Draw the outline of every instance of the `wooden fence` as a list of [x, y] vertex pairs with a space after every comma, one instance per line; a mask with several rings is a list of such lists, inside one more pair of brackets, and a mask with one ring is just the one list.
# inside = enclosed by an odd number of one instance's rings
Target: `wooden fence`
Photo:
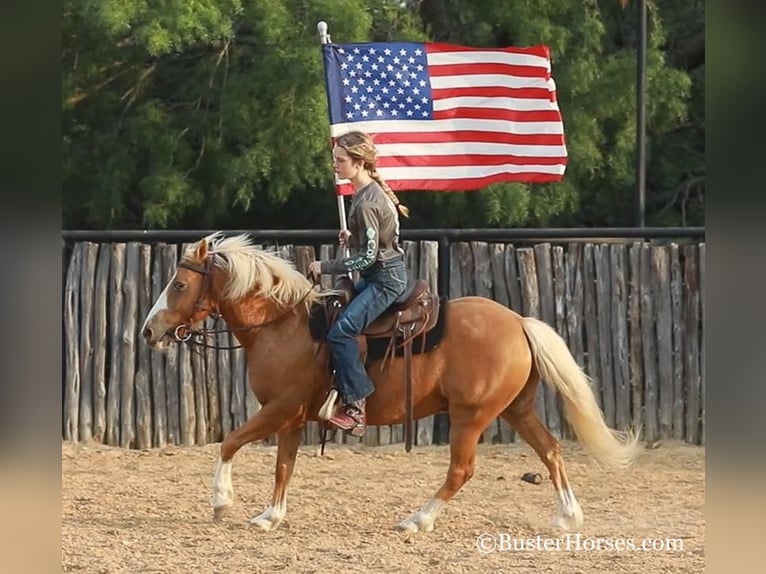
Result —
[[[523, 247], [504, 243], [464, 242], [450, 245], [450, 298], [473, 294], [493, 299], [523, 314], [539, 317], [555, 328], [567, 342], [576, 359], [593, 379], [593, 388], [609, 425], [620, 430], [640, 422], [646, 442], [669, 438], [705, 444], [704, 280], [705, 276], [705, 244], [590, 243], [538, 244]], [[64, 304], [64, 372], [63, 439], [70, 441], [91, 441], [131, 448], [216, 443], [260, 408], [246, 381], [247, 368], [243, 350], [192, 349], [175, 345], [165, 354], [150, 351], [141, 341], [139, 331], [143, 319], [169, 279], [184, 246], [168, 244], [149, 245], [136, 242], [105, 244], [75, 243], [66, 265]], [[408, 268], [437, 290], [438, 244], [434, 240], [404, 243]], [[574, 438], [565, 421], [559, 397], [545, 385], [539, 385], [536, 408], [554, 436]], [[446, 442], [448, 421], [445, 414], [417, 421], [416, 444]], [[368, 445], [403, 442], [402, 425], [370, 427], [362, 440]], [[482, 435], [483, 442], [515, 442], [514, 432], [499, 418]], [[315, 254], [312, 246], [288, 246], [281, 249], [304, 273]], [[317, 444], [319, 439], [316, 422], [305, 428], [304, 444]], [[360, 442], [339, 432], [331, 439], [337, 442]], [[320, 258], [328, 258], [335, 248], [327, 244], [320, 248]], [[237, 342], [227, 333], [218, 336], [221, 346]]]

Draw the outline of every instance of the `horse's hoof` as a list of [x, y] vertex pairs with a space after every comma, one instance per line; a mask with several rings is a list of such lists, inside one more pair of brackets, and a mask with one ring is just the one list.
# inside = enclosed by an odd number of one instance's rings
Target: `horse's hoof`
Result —
[[412, 518], [407, 518], [395, 526], [397, 531], [407, 533], [428, 532], [432, 532], [434, 528], [434, 522], [430, 521], [416, 520]]
[[213, 522], [219, 522], [224, 518], [228, 512], [230, 506], [222, 506], [214, 508], [213, 513]]
[[551, 526], [563, 531], [575, 531], [581, 529], [583, 522], [583, 516], [571, 515], [567, 516], [563, 515], [557, 515], [551, 522]]
[[250, 524], [258, 527], [267, 532], [275, 529], [277, 525], [273, 522], [271, 520], [257, 517], [250, 520]]
[[540, 473], [534, 472], [527, 472], [522, 475], [521, 480], [533, 484], [540, 484], [542, 481], [542, 477]]
[[411, 519], [406, 519], [395, 526], [395, 529], [400, 532], [407, 533], [415, 533], [419, 530], [417, 525]]

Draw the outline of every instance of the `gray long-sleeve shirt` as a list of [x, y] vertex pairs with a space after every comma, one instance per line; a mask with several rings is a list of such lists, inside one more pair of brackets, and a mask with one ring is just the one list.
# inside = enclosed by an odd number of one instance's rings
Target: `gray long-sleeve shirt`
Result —
[[379, 261], [386, 261], [402, 255], [404, 251], [398, 246], [399, 230], [399, 217], [395, 206], [378, 184], [373, 180], [356, 192], [352, 198], [348, 216], [348, 228], [351, 233], [348, 245], [357, 252], [351, 256], [343, 259], [321, 261], [321, 270], [322, 274], [339, 274], [354, 271], [363, 271]]

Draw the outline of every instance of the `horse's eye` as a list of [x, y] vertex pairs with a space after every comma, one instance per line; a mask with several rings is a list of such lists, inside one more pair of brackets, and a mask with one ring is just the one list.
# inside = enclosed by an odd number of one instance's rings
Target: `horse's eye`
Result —
[[178, 281], [175, 281], [173, 285], [173, 289], [178, 292], [182, 291], [186, 288], [186, 284], [182, 282]]

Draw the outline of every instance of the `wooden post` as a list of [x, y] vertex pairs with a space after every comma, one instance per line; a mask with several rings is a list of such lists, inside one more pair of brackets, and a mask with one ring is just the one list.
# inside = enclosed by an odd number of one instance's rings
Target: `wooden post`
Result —
[[700, 418], [701, 426], [700, 443], [705, 445], [706, 411], [705, 406], [706, 400], [705, 377], [705, 359], [706, 355], [705, 342], [706, 310], [705, 283], [706, 279], [705, 268], [705, 242], [698, 245], [699, 263], [700, 308], [701, 316], [700, 324], [701, 328], [700, 337], [701, 342], [700, 359], [700, 391], [701, 413]]
[[597, 245], [594, 249], [594, 257], [596, 273], [597, 315], [600, 358], [601, 388], [603, 409], [606, 423], [609, 427], [614, 427], [616, 422], [615, 409], [615, 386], [612, 349], [611, 274], [609, 259], [609, 245]]
[[699, 348], [700, 327], [699, 294], [699, 277], [696, 245], [685, 245], [684, 250], [684, 277], [686, 309], [686, 332], [685, 347], [687, 390], [686, 440], [693, 444], [699, 444], [700, 434], [700, 378], [699, 361], [700, 357]]
[[109, 382], [106, 405], [106, 444], [117, 447], [120, 443], [120, 425], [121, 367], [123, 358], [122, 349], [123, 344], [122, 333], [123, 303], [123, 284], [125, 276], [125, 244], [117, 243], [111, 245], [112, 251], [112, 260], [110, 282], [110, 347]]
[[[559, 245], [551, 246], [551, 256], [553, 276], [554, 316], [554, 326], [556, 330], [566, 342], [571, 353], [571, 345], [568, 340], [567, 315], [570, 311], [566, 308], [566, 270], [564, 254], [564, 248]], [[560, 438], [574, 438], [570, 431], [569, 426], [566, 422], [561, 395], [557, 392], [551, 390], [550, 395], [555, 404], [555, 408], [559, 422]]]
[[615, 408], [615, 424], [618, 429], [625, 430], [631, 426], [631, 396], [629, 388], [630, 373], [629, 368], [627, 311], [627, 301], [628, 295], [626, 285], [625, 264], [625, 246], [620, 244], [611, 244], [610, 249], [610, 258], [612, 270], [612, 342], [614, 366]]
[[106, 362], [106, 353], [108, 345], [107, 312], [107, 305], [111, 258], [111, 250], [108, 244], [102, 244], [99, 249], [94, 292], [94, 326], [93, 339], [96, 343], [93, 364], [93, 440], [100, 443], [104, 443], [106, 428], [107, 367]]
[[80, 396], [80, 360], [78, 355], [80, 322], [79, 305], [81, 282], [80, 278], [83, 253], [82, 244], [75, 244], [66, 277], [65, 290], [64, 315], [66, 355], [64, 413], [64, 440], [78, 442], [78, 427]]
[[153, 426], [152, 413], [151, 364], [150, 353], [153, 353], [143, 341], [140, 331], [142, 324], [152, 305], [151, 283], [152, 261], [152, 250], [150, 245], [144, 243], [140, 248], [140, 254], [138, 288], [138, 309], [136, 329], [138, 365], [136, 374], [135, 391], [136, 414], [135, 419], [135, 433], [136, 447], [140, 449], [152, 447], [152, 430]]
[[641, 295], [641, 259], [642, 245], [639, 241], [630, 245], [629, 256], [629, 275], [630, 279], [629, 300], [630, 354], [629, 360], [630, 366], [630, 379], [632, 411], [631, 423], [634, 428], [641, 427], [643, 408], [643, 387], [644, 383], [643, 362]]
[[125, 276], [122, 286], [124, 307], [120, 327], [120, 339], [122, 346], [122, 354], [120, 376], [121, 404], [121, 418], [120, 447], [127, 448], [134, 446], [135, 436], [135, 427], [134, 404], [136, 352], [135, 346], [137, 333], [138, 295], [139, 258], [140, 260], [139, 244], [135, 242], [129, 242], [126, 249], [126, 267]]
[[679, 246], [673, 242], [670, 246], [670, 287], [672, 314], [672, 339], [673, 343], [672, 354], [673, 371], [672, 382], [673, 391], [672, 412], [672, 437], [677, 440], [682, 440], [684, 436], [685, 421], [684, 416], [685, 403], [684, 384], [684, 357], [683, 353], [684, 335], [683, 277], [679, 253]]
[[[165, 354], [153, 350], [150, 354], [152, 387], [153, 429], [152, 446], [163, 449], [168, 443], [168, 424], [167, 393]], [[151, 304], [158, 300], [166, 285], [164, 269], [164, 246], [161, 244], [154, 247], [151, 275]]]
[[[438, 241], [420, 241], [419, 248], [418, 277], [427, 281], [431, 292], [438, 294]], [[432, 415], [417, 421], [415, 431], [415, 445], [429, 445], [433, 444], [434, 438], [434, 431], [435, 417]]]
[[[79, 440], [85, 442], [91, 441], [93, 434], [94, 380], [94, 351], [92, 339], [92, 334], [94, 330], [94, 293], [98, 247], [95, 243], [83, 243], [83, 249], [80, 294], [80, 340], [79, 347], [80, 369], [80, 399], [78, 420], [79, 424]], [[96, 345], [101, 345], [103, 341], [98, 341]]]
[[[554, 290], [554, 277], [551, 259], [551, 246], [548, 242], [534, 245], [535, 260], [537, 271], [541, 319], [555, 330], [557, 325], [556, 318]], [[540, 390], [544, 396], [546, 415], [546, 419], [544, 419], [551, 434], [558, 438], [562, 438], [560, 407], [557, 401], [557, 392], [545, 383]], [[561, 335], [562, 331], [557, 331]]]
[[652, 250], [653, 273], [652, 279], [657, 331], [657, 343], [659, 390], [659, 414], [660, 436], [669, 439], [672, 435], [673, 407], [672, 311], [670, 292], [669, 261], [667, 246], [655, 246]]
[[586, 347], [585, 356], [587, 364], [587, 370], [592, 381], [592, 387], [598, 406], [603, 409], [603, 404], [601, 392], [601, 376], [599, 342], [597, 312], [597, 304], [594, 253], [593, 244], [585, 244], [583, 250], [583, 279], [584, 313], [586, 336]]
[[[584, 312], [583, 269], [583, 252], [582, 245], [578, 243], [570, 243], [565, 258], [565, 299], [567, 339], [573, 356], [580, 367], [585, 369], [585, 362], [583, 336]], [[565, 425], [563, 430], [566, 438], [572, 439], [577, 438], [570, 426]]]
[[510, 301], [505, 273], [505, 246], [500, 243], [494, 243], [489, 246], [490, 250], [490, 263], [492, 278], [492, 298], [499, 303], [510, 309]]
[[[167, 419], [167, 440], [169, 444], [177, 445], [182, 444], [180, 412], [180, 383], [179, 350], [177, 345], [170, 345], [165, 354], [165, 380]], [[163, 276], [162, 283], [163, 287], [168, 285], [175, 273], [178, 259], [178, 249], [176, 245], [164, 245], [162, 249], [163, 259]]]
[[645, 440], [650, 444], [656, 442], [659, 437], [658, 412], [658, 398], [656, 336], [654, 306], [655, 299], [652, 284], [652, 251], [650, 245], [644, 244], [641, 247], [640, 263], [641, 285], [641, 316], [643, 349], [644, 391], [644, 410]]
[[566, 278], [565, 282], [566, 296], [565, 306], [566, 311], [567, 338], [572, 353], [579, 366], [584, 368], [585, 364], [584, 354], [583, 335], [584, 298], [583, 287], [583, 252], [582, 245], [577, 243], [570, 243], [567, 250], [565, 262]]

